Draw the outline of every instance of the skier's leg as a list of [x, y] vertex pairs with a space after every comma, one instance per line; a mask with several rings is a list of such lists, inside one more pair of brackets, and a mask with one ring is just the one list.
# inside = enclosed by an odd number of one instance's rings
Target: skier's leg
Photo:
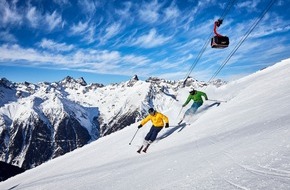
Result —
[[180, 120], [178, 124], [182, 124], [181, 123], [187, 116], [191, 114], [192, 110], [191, 106], [189, 109], [187, 109], [183, 116]]
[[183, 117], [179, 123], [177, 124], [181, 124], [181, 122], [185, 120], [185, 121], [187, 120], [195, 114], [197, 110], [202, 104], [200, 103], [194, 102], [191, 106], [185, 113]]
[[181, 121], [180, 122], [180, 123], [185, 120], [189, 117], [194, 114], [195, 110], [193, 106], [191, 106], [185, 113]]
[[185, 113], [183, 118], [184, 120], [185, 116], [189, 115], [193, 112], [192, 109], [192, 105]]
[[195, 114], [197, 110], [202, 104], [203, 103], [198, 102], [194, 102], [190, 108], [189, 109], [187, 115], [191, 115]]
[[189, 123], [187, 124], [190, 124], [195, 121], [194, 116], [196, 113], [198, 109], [202, 104], [203, 103], [197, 102], [196, 102], [192, 104], [191, 109], [190, 115], [186, 116], [189, 117], [185, 120]]
[[156, 138], [159, 132], [161, 131], [162, 127], [154, 127], [153, 132], [152, 130], [152, 135], [151, 135], [149, 140], [152, 142], [155, 140], [156, 140]]
[[156, 127], [152, 126], [152, 132], [147, 142], [148, 142], [147, 147], [146, 145], [143, 151], [144, 152], [146, 152], [151, 143], [155, 140], [159, 132], [161, 131], [162, 127]]
[[145, 137], [145, 140], [148, 141], [149, 141], [151, 136], [152, 136], [154, 129], [153, 125], [150, 129], [150, 130]]
[[137, 151], [139, 153], [140, 153], [144, 146], [143, 144]]
[[191, 107], [192, 111], [192, 114], [196, 114], [195, 113], [200, 106], [200, 103], [195, 103], [197, 102], [193, 103]]
[[144, 153], [145, 151], [145, 154], [148, 148], [152, 142], [150, 141], [146, 141], [147, 144], [143, 150]]
[[137, 152], [140, 153], [145, 146], [145, 149], [143, 151], [146, 149], [146, 151], [148, 147], [150, 143], [149, 143], [151, 135], [152, 135], [154, 128], [153, 130], [153, 125], [150, 130], [145, 137], [144, 142], [143, 140], [143, 145], [139, 148]]

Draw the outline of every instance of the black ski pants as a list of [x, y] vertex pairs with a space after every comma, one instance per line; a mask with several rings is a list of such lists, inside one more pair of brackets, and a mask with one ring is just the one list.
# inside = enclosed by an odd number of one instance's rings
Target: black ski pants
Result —
[[147, 134], [145, 138], [146, 141], [150, 141], [153, 142], [156, 138], [158, 134], [161, 130], [163, 127], [156, 127], [153, 125], [150, 130]]

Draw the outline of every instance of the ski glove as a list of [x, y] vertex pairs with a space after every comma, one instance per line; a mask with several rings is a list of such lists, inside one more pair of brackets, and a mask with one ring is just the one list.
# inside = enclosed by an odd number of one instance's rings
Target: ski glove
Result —
[[138, 127], [138, 129], [142, 127], [141, 123]]
[[168, 128], [169, 126], [168, 122], [167, 124], [166, 122], [165, 128]]

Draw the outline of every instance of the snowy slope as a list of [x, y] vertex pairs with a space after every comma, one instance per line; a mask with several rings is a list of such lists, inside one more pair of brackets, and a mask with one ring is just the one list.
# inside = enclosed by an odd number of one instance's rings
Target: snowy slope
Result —
[[[30, 169], [39, 165], [49, 160], [64, 154], [91, 142], [101, 137], [122, 129], [136, 122], [145, 116], [149, 107], [154, 107], [158, 110], [168, 110], [176, 101], [176, 96], [178, 93], [178, 89], [183, 88], [183, 81], [168, 81], [163, 79], [151, 78], [145, 81], [139, 81], [136, 74], [131, 80], [122, 83], [105, 86], [101, 84], [95, 83], [88, 85], [83, 78], [75, 79], [68, 76], [61, 81], [52, 83], [44, 82], [37, 84], [32, 84], [27, 82], [21, 83], [13, 83], [4, 78], [0, 79], [0, 160], [26, 169]], [[190, 87], [200, 87], [206, 83], [197, 81], [192, 78], [188, 78], [184, 90], [187, 94]], [[224, 83], [221, 81], [217, 81], [211, 86], [219, 86]]]
[[[150, 123], [139, 130], [131, 146], [129, 143], [137, 129], [138, 122], [122, 130], [105, 137], [74, 151], [50, 161], [4, 182], [0, 183], [0, 189], [74, 189], [131, 190], [159, 190], [164, 189], [168, 190], [219, 189], [290, 189], [290, 146], [289, 135], [290, 111], [289, 107], [290, 103], [290, 58], [266, 69], [217, 89], [209, 87], [204, 89], [208, 94], [210, 99], [224, 99], [229, 101], [218, 106], [214, 106], [200, 113], [191, 119], [191, 125], [175, 126], [179, 119], [177, 116], [188, 92], [185, 88], [176, 95], [178, 100], [159, 109], [169, 116], [171, 128], [162, 130], [157, 141], [151, 145], [147, 154], [137, 154], [136, 151], [142, 143], [144, 137], [150, 128]], [[203, 108], [214, 103], [207, 101]]]

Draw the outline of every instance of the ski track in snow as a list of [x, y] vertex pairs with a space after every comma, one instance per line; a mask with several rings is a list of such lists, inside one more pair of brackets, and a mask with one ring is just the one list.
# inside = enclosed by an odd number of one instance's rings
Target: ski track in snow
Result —
[[[208, 140], [211, 144], [207, 146], [214, 146], [214, 148], [216, 152], [211, 154], [214, 154], [212, 155], [218, 154], [222, 154], [227, 157], [228, 161], [226, 162], [231, 162], [242, 169], [243, 171], [249, 174], [245, 174], [243, 175], [248, 175], [250, 174], [249, 173], [260, 176], [266, 178], [265, 180], [273, 179], [274, 180], [281, 179], [281, 181], [285, 181], [286, 186], [288, 179], [290, 182], [290, 171], [285, 170], [281, 170], [273, 168], [268, 168], [260, 166], [259, 167], [259, 163], [256, 165], [251, 166], [240, 163], [240, 161], [236, 160], [230, 151], [225, 148], [218, 145], [221, 141], [216, 139], [216, 138], [212, 136], [208, 138]], [[216, 173], [220, 178], [230, 184], [239, 189], [252, 189], [233, 181], [223, 176], [223, 173], [220, 173], [221, 170], [217, 169], [218, 166], [212, 161], [211, 162], [208, 158], [207, 160], [208, 156], [204, 156], [205, 160], [211, 168], [212, 173]], [[273, 132], [278, 131], [286, 130], [286, 126], [282, 127], [275, 128], [264, 133], [263, 136], [271, 135]], [[203, 150], [200, 146], [197, 140], [195, 143], [196, 149], [199, 155], [202, 155], [207, 154], [201, 150]], [[261, 139], [257, 139], [255, 142], [261, 141], [265, 140], [262, 137]], [[244, 144], [244, 146], [246, 145], [250, 146], [252, 142], [247, 143], [249, 144]], [[276, 150], [275, 146], [273, 149]], [[287, 119], [286, 117], [285, 122]]]

